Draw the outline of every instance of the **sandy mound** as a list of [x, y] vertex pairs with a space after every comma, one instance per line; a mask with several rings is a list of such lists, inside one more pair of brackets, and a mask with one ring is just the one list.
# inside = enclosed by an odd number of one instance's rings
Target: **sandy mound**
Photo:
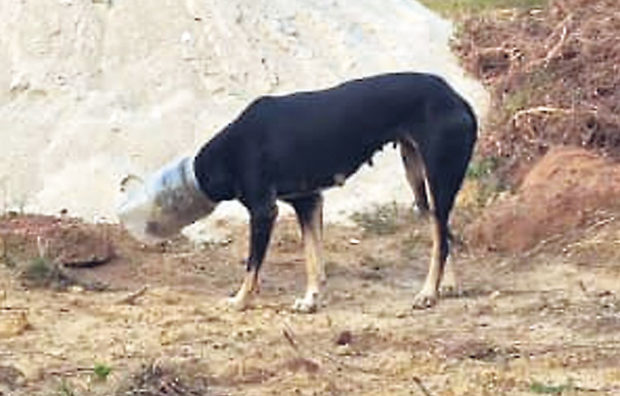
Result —
[[514, 253], [523, 252], [534, 247], [543, 241], [579, 229], [585, 231], [589, 225], [595, 222], [609, 211], [620, 210], [620, 166], [580, 148], [555, 148], [543, 157], [527, 175], [515, 195], [490, 205], [479, 220], [467, 230], [472, 246]]
[[[0, 13], [5, 19], [0, 26], [0, 129], [3, 139], [0, 149], [0, 206], [55, 215], [62, 209], [91, 221], [93, 217], [113, 219], [119, 181], [128, 174], [146, 175], [176, 157], [192, 153], [240, 112], [255, 96], [321, 88], [352, 78], [383, 72], [403, 70], [433, 71], [444, 76], [476, 104], [483, 104], [486, 94], [479, 83], [465, 77], [448, 45], [453, 26], [416, 2], [400, 0], [339, 2], [329, 0], [191, 1], [81, 1], [71, 0], [32, 2], [1, 0]], [[372, 171], [367, 168], [340, 193], [329, 194], [326, 217], [330, 218], [376, 202], [411, 201], [400, 159], [394, 150], [379, 156]], [[225, 217], [244, 211], [222, 206], [215, 215]]]

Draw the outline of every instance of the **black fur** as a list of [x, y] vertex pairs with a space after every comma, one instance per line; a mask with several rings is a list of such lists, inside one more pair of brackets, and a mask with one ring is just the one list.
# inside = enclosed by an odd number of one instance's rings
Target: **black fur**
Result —
[[[258, 271], [268, 245], [271, 229], [277, 213], [276, 200], [281, 199], [293, 203], [302, 219], [312, 207], [321, 190], [341, 183], [363, 164], [371, 160], [373, 153], [389, 142], [413, 145], [421, 157], [435, 207], [430, 209], [437, 218], [442, 236], [442, 256], [448, 255], [448, 217], [461, 184], [476, 140], [476, 119], [469, 105], [438, 76], [418, 73], [398, 73], [381, 75], [347, 82], [326, 90], [296, 93], [283, 96], [265, 96], [256, 100], [201, 149], [195, 160], [196, 175], [202, 190], [214, 201], [237, 199], [248, 208], [251, 219], [251, 246], [248, 269]], [[423, 185], [414, 187], [423, 198], [420, 204], [429, 209]]]

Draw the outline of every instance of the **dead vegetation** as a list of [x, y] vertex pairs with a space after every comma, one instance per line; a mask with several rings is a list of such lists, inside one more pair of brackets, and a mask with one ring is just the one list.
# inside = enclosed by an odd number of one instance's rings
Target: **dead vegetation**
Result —
[[[463, 19], [453, 47], [461, 57], [465, 67], [483, 81], [491, 93], [491, 111], [485, 121], [476, 156], [461, 200], [477, 203], [480, 211], [465, 228], [470, 247], [503, 252], [528, 254], [553, 245], [558, 246], [576, 243], [582, 238], [590, 238], [593, 231], [604, 228], [618, 229], [616, 220], [620, 212], [620, 69], [620, 3], [612, 0], [551, 0], [539, 7], [520, 9], [498, 9]], [[618, 239], [608, 241], [615, 247]]]
[[469, 18], [463, 22], [458, 39], [454, 43], [454, 48], [461, 57], [466, 68], [482, 80], [491, 92], [491, 112], [479, 145], [479, 156], [497, 158], [498, 170], [513, 185], [517, 185], [531, 165], [551, 148], [560, 145], [573, 145], [596, 151], [605, 157], [620, 158], [620, 14], [620, 6], [616, 0], [552, 0], [546, 7], [524, 11], [506, 10]]
[[114, 393], [115, 396], [201, 396], [209, 394], [208, 380], [197, 375], [194, 377], [188, 377], [187, 372], [193, 371], [187, 367], [177, 367], [171, 364], [164, 362], [151, 362], [141, 366], [121, 381]]

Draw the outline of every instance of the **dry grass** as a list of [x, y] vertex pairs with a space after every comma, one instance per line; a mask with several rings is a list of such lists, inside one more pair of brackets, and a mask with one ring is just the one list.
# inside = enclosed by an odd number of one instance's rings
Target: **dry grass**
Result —
[[609, 157], [620, 158], [620, 119], [618, 113], [620, 74], [616, 71], [620, 58], [620, 48], [617, 38], [620, 33], [620, 4], [614, 0], [558, 0], [535, 12], [496, 13], [471, 16], [464, 20], [453, 47], [461, 57], [466, 68], [485, 83], [491, 93], [491, 108], [499, 110], [491, 112], [485, 126], [486, 133], [481, 136], [478, 156], [498, 162], [500, 176], [516, 186], [532, 163], [554, 146], [573, 145], [587, 148]]

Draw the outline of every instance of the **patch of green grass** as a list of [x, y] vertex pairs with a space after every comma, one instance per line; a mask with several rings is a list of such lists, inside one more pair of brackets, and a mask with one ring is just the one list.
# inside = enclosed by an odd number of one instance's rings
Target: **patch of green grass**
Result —
[[421, 3], [433, 10], [445, 16], [450, 17], [458, 16], [466, 14], [479, 13], [492, 10], [513, 8], [520, 9], [526, 9], [539, 8], [545, 5], [548, 0], [421, 0]]
[[64, 289], [77, 283], [75, 280], [66, 275], [58, 264], [47, 258], [39, 256], [32, 259], [21, 272], [20, 277], [25, 284], [30, 287], [51, 287], [59, 289]]
[[526, 109], [530, 103], [531, 99], [532, 92], [527, 89], [522, 89], [510, 94], [505, 97], [504, 102], [504, 114], [511, 117], [512, 116], [519, 111]]
[[76, 396], [76, 394], [72, 387], [63, 379], [60, 384], [57, 393], [58, 396]]
[[497, 176], [495, 172], [501, 165], [501, 159], [492, 156], [477, 159], [471, 162], [466, 173], [466, 178], [470, 180], [474, 181], [476, 187], [474, 190], [474, 199], [469, 201], [475, 203], [475, 206], [480, 208], [486, 205], [490, 199], [507, 190], [507, 186]]
[[407, 232], [406, 236], [400, 241], [399, 248], [399, 254], [402, 260], [408, 262], [414, 260], [418, 260], [426, 255], [428, 247], [432, 242], [430, 233], [426, 229], [426, 219], [421, 219], [421, 224], [414, 229]]
[[105, 364], [100, 363], [96, 363], [94, 367], [93, 372], [95, 376], [98, 380], [105, 381], [109, 375], [111, 373], [112, 369], [111, 367]]
[[545, 384], [541, 382], [535, 381], [530, 384], [530, 392], [538, 394], [545, 394], [560, 395], [563, 393], [574, 389], [574, 387], [571, 380], [568, 380], [565, 384], [553, 385]]
[[43, 282], [50, 278], [54, 270], [53, 265], [50, 261], [42, 257], [36, 257], [27, 265], [22, 274], [23, 278], [38, 283]]
[[7, 245], [6, 247], [6, 242], [1, 236], [0, 239], [0, 263], [4, 264], [7, 268], [12, 269], [16, 268], [17, 264], [15, 260], [8, 252]]
[[398, 229], [400, 223], [400, 219], [404, 213], [395, 202], [389, 204], [377, 205], [369, 210], [360, 212], [356, 212], [351, 215], [351, 219], [367, 233], [371, 235], [387, 235], [394, 234]]
[[541, 68], [533, 71], [527, 74], [527, 78], [522, 85], [512, 92], [508, 93], [503, 100], [503, 107], [502, 111], [503, 117], [513, 117], [515, 113], [533, 106], [538, 98], [544, 97], [551, 87], [558, 78], [553, 73]]
[[499, 158], [492, 156], [490, 157], [481, 158], [471, 162], [468, 168], [465, 177], [478, 180], [485, 178], [494, 172], [498, 168], [499, 162]]

